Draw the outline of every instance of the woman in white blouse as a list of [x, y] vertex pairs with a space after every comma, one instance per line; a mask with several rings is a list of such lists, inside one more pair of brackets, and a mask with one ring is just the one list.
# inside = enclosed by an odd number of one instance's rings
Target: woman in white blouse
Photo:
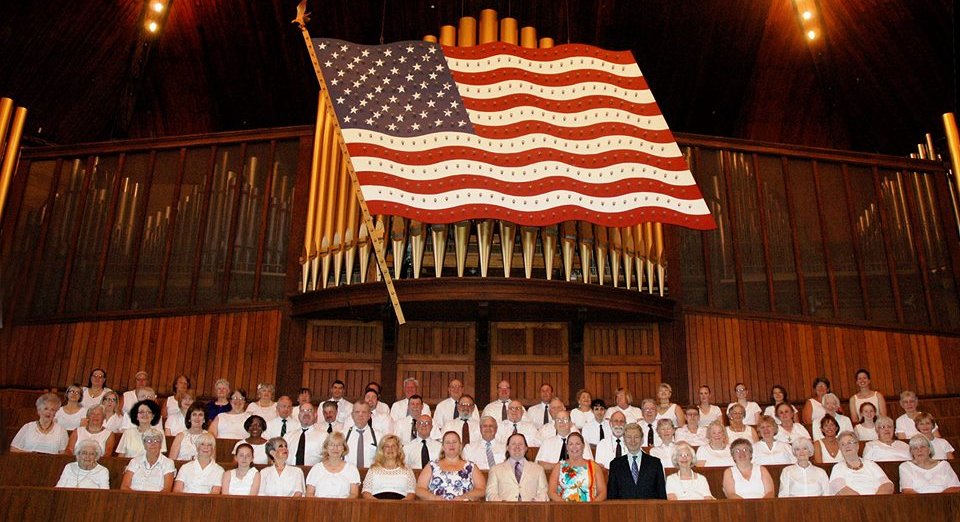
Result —
[[207, 426], [205, 409], [203, 405], [195, 402], [186, 412], [185, 429], [176, 436], [171, 444], [169, 453], [170, 459], [183, 461], [193, 459], [197, 454], [197, 444], [202, 434], [208, 433], [206, 430]]
[[795, 440], [802, 438], [811, 439], [810, 435], [806, 428], [796, 421], [796, 412], [792, 405], [786, 403], [782, 403], [776, 407], [777, 420], [779, 425], [775, 438], [776, 440], [790, 444]]
[[173, 491], [187, 493], [220, 495], [222, 479], [224, 471], [222, 467], [214, 461], [216, 454], [216, 439], [208, 433], [203, 433], [198, 437], [196, 458], [181, 467], [175, 481]]
[[66, 449], [66, 453], [73, 454], [78, 443], [84, 440], [94, 440], [100, 447], [101, 455], [112, 455], [116, 443], [116, 439], [115, 435], [104, 427], [104, 410], [102, 406], [97, 405], [87, 409], [86, 417], [86, 426], [81, 426], [71, 434]]
[[[731, 442], [738, 439], [745, 439], [752, 443], [758, 440], [754, 427], [745, 421], [746, 411], [744, 407], [739, 403], [733, 403], [728, 409], [728, 416], [729, 424], [726, 428], [728, 438]], [[752, 423], [756, 425], [756, 417]]]
[[[130, 461], [124, 473], [120, 490], [167, 492], [171, 490], [176, 472], [176, 468], [173, 461], [161, 454], [161, 446], [164, 436], [157, 428], [148, 428], [141, 436], [141, 445], [145, 448], [144, 452]], [[136, 411], [137, 403], [131, 411], [132, 414]], [[159, 418], [159, 405], [157, 414]]]
[[827, 378], [817, 376], [813, 382], [813, 388], [814, 396], [808, 399], [804, 405], [802, 412], [802, 420], [804, 424], [815, 426], [823, 416], [825, 412], [822, 403], [823, 396], [830, 392], [830, 382]]
[[699, 407], [695, 405], [690, 405], [685, 410], [686, 424], [676, 430], [675, 438], [678, 442], [683, 441], [688, 443], [692, 446], [700, 446], [706, 444], [706, 427], [699, 424], [700, 418], [700, 412]]
[[114, 433], [121, 433], [124, 422], [124, 416], [120, 408], [120, 396], [114, 390], [109, 390], [103, 394], [101, 404], [104, 409], [104, 427]]
[[262, 383], [257, 385], [257, 396], [258, 400], [249, 404], [246, 410], [250, 415], [258, 415], [266, 421], [269, 421], [278, 416], [276, 409], [276, 403], [274, 400], [275, 388], [273, 384]]
[[693, 468], [695, 464], [695, 454], [693, 449], [687, 442], [678, 442], [675, 446], [671, 460], [677, 472], [666, 477], [667, 500], [695, 500], [714, 499], [708, 483], [704, 476], [695, 472]]
[[[853, 424], [849, 417], [844, 415], [839, 412], [840, 404], [840, 399], [835, 395], [831, 393], [827, 393], [821, 399], [824, 411], [824, 415], [831, 415], [837, 423], [839, 427], [839, 432], [848, 431], [854, 431]], [[823, 437], [819, 429], [819, 423], [813, 424], [813, 440], [818, 440]]]
[[858, 417], [860, 421], [856, 426], [854, 430], [858, 437], [862, 441], [869, 441], [877, 439], [876, 425], [877, 415], [877, 410], [875, 405], [871, 402], [862, 402], [860, 406]]
[[885, 400], [882, 394], [871, 388], [871, 378], [869, 370], [860, 368], [855, 373], [855, 378], [858, 390], [854, 395], [849, 398], [849, 409], [853, 422], [859, 422], [859, 416], [860, 408], [863, 404], [870, 403], [874, 405], [878, 415], [887, 415], [887, 409]]
[[793, 454], [796, 459], [797, 463], [782, 469], [780, 477], [779, 497], [796, 497], [825, 496], [830, 494], [828, 474], [821, 468], [810, 462], [814, 452], [813, 442], [808, 438], [798, 438], [791, 443]]
[[81, 404], [83, 390], [79, 385], [73, 384], [68, 387], [65, 393], [66, 403], [57, 412], [55, 417], [58, 424], [66, 430], [71, 431], [75, 430], [82, 424], [86, 416], [86, 410]]
[[735, 465], [725, 469], [723, 477], [723, 490], [726, 497], [730, 499], [745, 498], [772, 498], [774, 494], [774, 484], [771, 476], [765, 467], [752, 463], [753, 453], [753, 446], [748, 440], [738, 439], [731, 443], [730, 452]]
[[909, 445], [912, 458], [910, 461], [904, 462], [899, 466], [900, 488], [901, 493], [907, 494], [926, 493], [951, 493], [960, 492], [960, 480], [950, 465], [943, 460], [935, 460], [933, 441], [919, 434], [910, 439]]
[[106, 372], [101, 368], [96, 368], [90, 372], [88, 379], [88, 386], [83, 388], [81, 405], [86, 408], [101, 404], [105, 392], [112, 391], [106, 385]]
[[920, 435], [924, 436], [931, 444], [933, 449], [933, 458], [940, 460], [953, 460], [955, 448], [945, 439], [937, 437], [935, 433], [936, 423], [932, 415], [926, 412], [922, 412], [916, 416], [915, 421], [916, 428]]
[[721, 421], [717, 419], [707, 427], [707, 444], [699, 447], [696, 453], [696, 467], [727, 467], [734, 464], [729, 452], [729, 444], [726, 430]]
[[577, 403], [578, 407], [570, 411], [571, 420], [578, 429], [582, 429], [584, 424], [594, 418], [591, 405], [593, 399], [591, 393], [584, 389], [579, 389], [576, 394]]
[[166, 413], [167, 416], [165, 424], [164, 432], [166, 436], [175, 437], [186, 429], [186, 423], [187, 413], [190, 408], [195, 402], [195, 398], [191, 390], [184, 390], [180, 395], [179, 403], [175, 403], [175, 408], [171, 412], [169, 399], [174, 397], [168, 397]]
[[905, 461], [910, 460], [910, 452], [908, 444], [901, 440], [897, 440], [894, 435], [894, 422], [890, 417], [882, 416], [877, 419], [876, 424], [877, 439], [866, 443], [863, 453], [863, 457], [869, 460], [877, 462], [890, 461]]
[[77, 443], [75, 450], [76, 462], [69, 463], [64, 468], [56, 487], [65, 488], [109, 489], [109, 471], [97, 462], [102, 455], [100, 446], [95, 440], [85, 439]]
[[879, 466], [872, 461], [858, 456], [859, 441], [853, 431], [844, 431], [838, 437], [842, 459], [833, 466], [830, 476], [830, 485], [832, 493], [836, 495], [860, 495], [891, 494], [895, 491], [893, 484]]
[[241, 443], [235, 450], [234, 460], [237, 464], [237, 467], [228, 471], [223, 474], [221, 485], [221, 493], [225, 495], [233, 495], [254, 496], [258, 495], [260, 484], [260, 475], [258, 470], [252, 466], [254, 455], [253, 449], [249, 444]]
[[676, 430], [671, 419], [666, 418], [662, 418], [657, 421], [655, 428], [657, 434], [660, 439], [660, 444], [649, 449], [649, 454], [658, 458], [664, 468], [668, 468], [672, 466], [672, 456], [676, 445], [674, 437]]
[[659, 383], [657, 390], [657, 419], [670, 419], [676, 429], [677, 428], [684, 426], [686, 421], [683, 409], [677, 404], [671, 402], [672, 392], [672, 388], [670, 384], [666, 383]]
[[24, 424], [17, 433], [11, 443], [10, 449], [11, 453], [24, 452], [29, 452], [53, 454], [59, 454], [63, 453], [68, 443], [69, 435], [55, 420], [56, 411], [60, 406], [60, 400], [55, 394], [47, 393], [40, 396], [36, 402], [38, 420]]
[[[172, 388], [174, 392], [172, 395], [168, 396], [165, 402], [165, 414], [168, 420], [168, 426], [170, 417], [177, 415], [178, 412], [184, 414], [188, 406], [184, 407], [182, 403], [184, 395], [189, 394], [192, 398], [196, 398], [192, 388], [192, 382], [188, 376], [181, 374], [174, 379]], [[167, 435], [176, 435], [176, 433]]]
[[323, 442], [321, 452], [321, 461], [313, 466], [306, 479], [306, 497], [335, 498], [357, 498], [359, 494], [361, 481], [358, 469], [354, 464], [346, 462], [344, 458], [348, 451], [344, 435], [339, 432], [332, 432]]
[[700, 417], [699, 421], [701, 427], [708, 427], [713, 421], [718, 420], [722, 421], [722, 412], [719, 407], [711, 403], [712, 397], [711, 389], [705, 385], [701, 385], [698, 391], [698, 396], [699, 400], [698, 409], [700, 412]]
[[413, 500], [416, 495], [417, 481], [412, 471], [405, 464], [400, 441], [396, 435], [391, 434], [384, 437], [381, 441], [374, 457], [374, 462], [367, 472], [363, 482], [362, 494], [363, 498], [370, 499], [376, 498], [380, 499]]
[[727, 408], [727, 414], [730, 418], [732, 406], [739, 404], [744, 409], [744, 416], [741, 421], [748, 426], [752, 426], [756, 425], [757, 419], [761, 413], [761, 409], [758, 403], [749, 400], [750, 391], [743, 382], [735, 384], [735, 391], [736, 401], [729, 404]]
[[822, 434], [822, 438], [814, 442], [815, 446], [814, 451], [814, 461], [817, 463], [832, 463], [839, 462], [842, 458], [839, 443], [837, 436], [840, 432], [838, 422], [830, 415], [825, 415], [821, 417], [818, 425]]
[[[118, 455], [133, 458], [143, 455], [146, 449], [142, 441], [145, 433], [161, 423], [161, 409], [154, 400], [141, 400], [133, 405], [129, 413], [129, 417], [135, 426], [124, 431], [116, 450]], [[161, 450], [167, 452], [165, 438], [161, 435]]]
[[221, 413], [210, 423], [208, 431], [217, 438], [222, 439], [242, 439], [247, 437], [248, 435], [243, 426], [250, 414], [245, 411], [247, 402], [245, 389], [237, 388], [230, 396], [230, 404], [231, 408], [228, 412]]
[[302, 470], [295, 466], [286, 465], [289, 455], [288, 446], [286, 440], [280, 437], [275, 437], [268, 440], [265, 447], [271, 464], [260, 472], [260, 481], [259, 496], [302, 497], [304, 490], [304, 478]]
[[774, 419], [766, 415], [762, 415], [759, 420], [757, 428], [761, 439], [755, 443], [753, 449], [754, 463], [765, 465], [778, 465], [791, 464], [795, 463], [795, 458], [793, 454], [792, 449], [788, 444], [776, 440], [775, 436], [778, 429], [777, 425]]

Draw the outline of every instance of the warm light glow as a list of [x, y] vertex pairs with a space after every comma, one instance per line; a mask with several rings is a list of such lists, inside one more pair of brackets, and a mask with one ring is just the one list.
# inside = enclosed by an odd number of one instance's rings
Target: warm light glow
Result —
[[160, 13], [164, 10], [164, 6], [162, 3], [158, 1], [159, 2], [155, 2], [152, 4], [152, 8], [155, 12]]
[[811, 20], [813, 16], [812, 12], [808, 10], [802, 13], [802, 16], [803, 20]]
[[816, 31], [812, 30], [811, 30], [807, 32], [807, 37], [809, 40], [813, 40], [816, 39], [817, 35]]
[[146, 26], [147, 30], [152, 33], [156, 33], [158, 29], [158, 24], [154, 21], [150, 21]]

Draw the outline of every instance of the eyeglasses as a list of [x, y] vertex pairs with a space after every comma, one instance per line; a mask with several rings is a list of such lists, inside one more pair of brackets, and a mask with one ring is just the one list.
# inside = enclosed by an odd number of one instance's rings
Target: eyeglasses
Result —
[[735, 391], [737, 393], [741, 393], [746, 392], [746, 389], [744, 388], [736, 388]]
[[143, 441], [146, 444], [158, 444], [162, 442], [162, 438], [149, 437], [148, 438], [144, 438]]
[[557, 419], [554, 421], [558, 424], [570, 424], [571, 421], [568, 419]]
[[118, 399], [114, 397], [107, 397], [102, 399], [102, 402], [112, 401], [113, 402], [117, 402]]
[[430, 421], [418, 421], [416, 424], [420, 426], [428, 426], [432, 425], [432, 422]]

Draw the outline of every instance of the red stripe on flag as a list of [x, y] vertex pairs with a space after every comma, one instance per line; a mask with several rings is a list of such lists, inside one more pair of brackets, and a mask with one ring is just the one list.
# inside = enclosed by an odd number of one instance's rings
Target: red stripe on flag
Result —
[[519, 80], [549, 87], [555, 87], [570, 86], [585, 83], [602, 83], [626, 89], [641, 91], [649, 89], [647, 83], [643, 77], [625, 77], [603, 71], [591, 70], [580, 70], [551, 74], [537, 73], [520, 69], [504, 67], [489, 71], [472, 73], [461, 71], [452, 71], [452, 76], [458, 84], [464, 84], [480, 86], [493, 84], [505, 81]]
[[441, 46], [444, 56], [461, 59], [482, 59], [498, 55], [510, 55], [536, 61], [550, 61], [568, 58], [597, 58], [605, 61], [622, 65], [636, 64], [636, 61], [630, 51], [611, 51], [588, 45], [580, 44], [566, 44], [548, 48], [526, 48], [511, 44], [500, 42], [492, 42], [484, 45], [469, 47], [461, 47]]
[[572, 128], [558, 126], [539, 121], [532, 120], [517, 122], [508, 126], [488, 126], [474, 124], [474, 131], [479, 136], [492, 139], [506, 139], [518, 137], [530, 134], [545, 134], [568, 140], [591, 140], [607, 136], [614, 140], [621, 136], [633, 137], [660, 144], [672, 143], [676, 140], [669, 130], [658, 131], [639, 129], [635, 126], [619, 123], [594, 124], [589, 126]]
[[557, 113], [575, 113], [595, 109], [613, 109], [625, 111], [643, 117], [662, 116], [659, 107], [654, 103], [632, 103], [615, 97], [598, 95], [584, 96], [569, 100], [554, 100], [527, 94], [509, 94], [501, 97], [486, 99], [463, 97], [464, 105], [469, 109], [487, 112], [502, 111], [518, 107], [535, 107]]

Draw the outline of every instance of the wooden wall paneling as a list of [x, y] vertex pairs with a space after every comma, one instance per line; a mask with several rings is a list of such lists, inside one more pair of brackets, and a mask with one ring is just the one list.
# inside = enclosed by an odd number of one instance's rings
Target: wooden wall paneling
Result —
[[[568, 357], [568, 324], [561, 322], [546, 323], [490, 322], [491, 356], [494, 363], [509, 361], [527, 361], [532, 358], [541, 362], [551, 361], [556, 362], [566, 361]], [[493, 382], [492, 387], [496, 388]]]
[[[553, 385], [555, 396], [563, 398], [569, 395], [569, 368], [567, 364], [544, 364], [530, 363], [518, 364], [514, 363], [500, 364], [494, 362], [491, 366], [491, 386], [495, 387], [501, 380], [508, 380], [511, 384], [512, 397], [527, 405], [536, 404], [539, 400], [539, 389], [545, 383]], [[491, 389], [491, 397], [496, 397], [495, 392]]]
[[656, 386], [661, 380], [661, 370], [659, 364], [654, 365], [632, 364], [630, 365], [586, 365], [585, 370], [585, 378], [587, 389], [594, 393], [596, 397], [603, 397], [608, 405], [615, 405], [615, 393], [618, 388], [625, 387], [632, 395], [634, 399], [633, 404], [637, 406], [644, 397], [655, 397]]
[[586, 364], [645, 363], [660, 362], [660, 337], [659, 328], [656, 323], [632, 324], [606, 323], [590, 323], [584, 326], [584, 360]]
[[345, 396], [349, 400], [355, 400], [362, 397], [364, 388], [369, 381], [381, 381], [381, 366], [379, 362], [331, 362], [305, 362], [304, 365], [302, 386], [311, 388], [316, 396], [324, 399], [328, 397], [328, 391], [333, 381], [338, 379], [343, 381], [346, 387]]
[[448, 397], [447, 389], [450, 380], [456, 378], [464, 382], [464, 393], [475, 395], [475, 364], [476, 330], [474, 322], [428, 322], [412, 321], [398, 328], [396, 342], [397, 361], [396, 370], [396, 397], [403, 397], [403, 380], [409, 377], [417, 378], [420, 386], [420, 394], [427, 403], [434, 404]]
[[[475, 368], [472, 360], [468, 363], [427, 363], [419, 362], [397, 363], [398, 384], [403, 384], [399, 376], [416, 378], [420, 386], [420, 394], [425, 402], [433, 406], [448, 397], [448, 383], [455, 378], [464, 382], [464, 393], [475, 397], [475, 391], [472, 378]], [[403, 397], [402, 388], [397, 393], [397, 397]], [[486, 404], [482, 403], [480, 409]], [[480, 399], [474, 402], [482, 402]]]
[[360, 360], [380, 363], [382, 355], [383, 325], [379, 322], [341, 321], [308, 321], [305, 342], [304, 361], [313, 361], [329, 360], [338, 361], [345, 360], [350, 361]]

